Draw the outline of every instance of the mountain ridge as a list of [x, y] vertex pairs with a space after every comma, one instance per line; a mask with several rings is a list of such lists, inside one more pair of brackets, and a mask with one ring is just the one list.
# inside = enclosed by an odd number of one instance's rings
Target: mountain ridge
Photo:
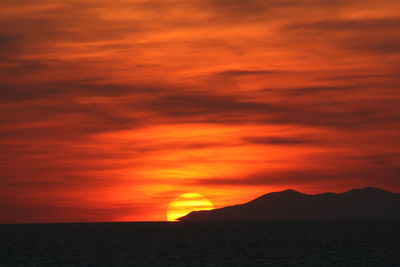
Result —
[[292, 189], [268, 193], [243, 204], [234, 205], [207, 211], [194, 211], [178, 219], [178, 220], [183, 221], [247, 220], [266, 220], [299, 219], [400, 219], [400, 194], [391, 192], [375, 187], [365, 187], [361, 188], [352, 189], [342, 193], [337, 193], [305, 194]]

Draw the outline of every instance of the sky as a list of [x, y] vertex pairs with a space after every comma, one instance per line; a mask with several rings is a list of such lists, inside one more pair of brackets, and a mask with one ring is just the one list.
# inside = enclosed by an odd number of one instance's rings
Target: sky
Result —
[[218, 207], [246, 202], [268, 192], [291, 188], [305, 193], [340, 192], [359, 187], [374, 186], [400, 193], [400, 2], [395, 0], [71, 0], [1, 0], [0, 9], [0, 223], [123, 221], [165, 221], [168, 204], [181, 194], [194, 193], [203, 195]]

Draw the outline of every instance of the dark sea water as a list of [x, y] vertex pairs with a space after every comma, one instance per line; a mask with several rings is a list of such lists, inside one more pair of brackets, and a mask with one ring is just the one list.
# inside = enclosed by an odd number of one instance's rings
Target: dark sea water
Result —
[[400, 266], [400, 221], [271, 221], [269, 222], [212, 222], [168, 223], [88, 223], [66, 224], [0, 225], [0, 266]]

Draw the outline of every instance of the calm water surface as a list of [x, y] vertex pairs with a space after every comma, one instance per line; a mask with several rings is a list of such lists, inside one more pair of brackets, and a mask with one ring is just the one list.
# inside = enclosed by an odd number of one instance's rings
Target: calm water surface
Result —
[[0, 266], [400, 266], [400, 221], [271, 221], [269, 222], [214, 222], [182, 223], [98, 223], [59, 224], [0, 225]]

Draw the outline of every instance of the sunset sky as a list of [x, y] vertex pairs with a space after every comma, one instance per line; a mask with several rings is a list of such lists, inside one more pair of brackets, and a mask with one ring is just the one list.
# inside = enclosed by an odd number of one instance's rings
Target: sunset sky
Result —
[[197, 193], [206, 197], [217, 207], [242, 203], [269, 192], [290, 188], [307, 193], [342, 192], [355, 187], [375, 186], [400, 193], [400, 0], [394, 0], [41, 0], [0, 0], [0, 223], [32, 222], [131, 221], [166, 220], [166, 211], [170, 202], [181, 194]]

